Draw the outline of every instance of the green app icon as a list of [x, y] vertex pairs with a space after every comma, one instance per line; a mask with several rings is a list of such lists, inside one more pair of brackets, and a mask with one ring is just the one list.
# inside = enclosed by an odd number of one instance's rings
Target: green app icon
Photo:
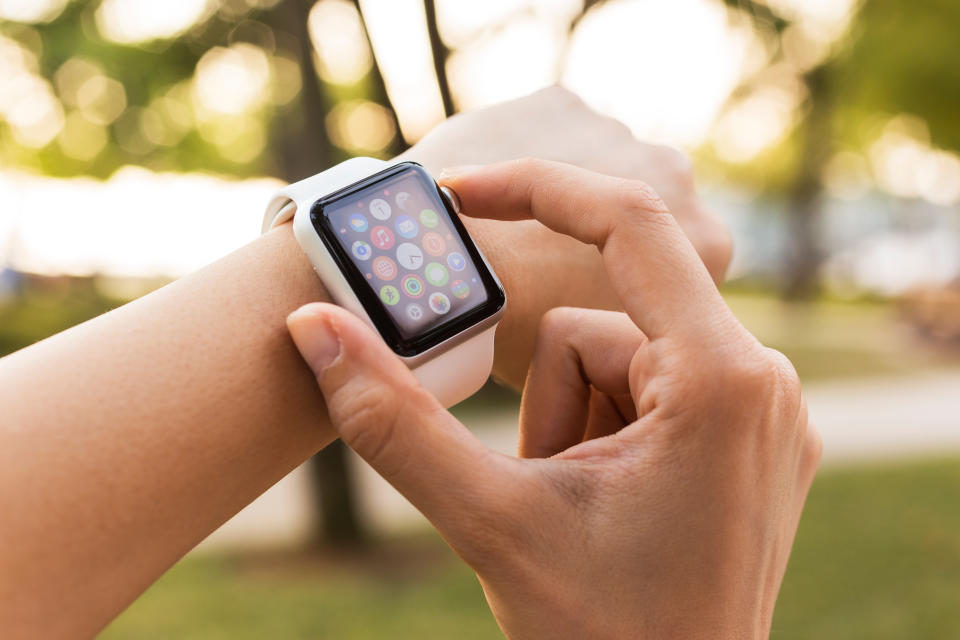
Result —
[[395, 286], [387, 285], [380, 288], [380, 298], [386, 305], [393, 306], [399, 302], [400, 296], [398, 289]]
[[440, 263], [432, 262], [425, 267], [425, 277], [429, 283], [435, 286], [442, 286], [446, 284], [449, 278], [447, 270]]
[[425, 209], [420, 212], [420, 220], [423, 225], [430, 228], [436, 227], [439, 223], [439, 217], [436, 212], [430, 209]]

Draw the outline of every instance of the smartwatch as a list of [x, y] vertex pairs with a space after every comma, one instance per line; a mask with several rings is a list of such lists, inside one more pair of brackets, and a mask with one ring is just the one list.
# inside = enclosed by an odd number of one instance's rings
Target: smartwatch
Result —
[[334, 302], [364, 319], [446, 408], [474, 394], [486, 381], [492, 369], [495, 330], [507, 301], [501, 283], [459, 219], [459, 202], [453, 191], [439, 186], [422, 166], [414, 162], [391, 163], [358, 156], [278, 191], [270, 201], [263, 222], [263, 233], [293, 218], [293, 233]]

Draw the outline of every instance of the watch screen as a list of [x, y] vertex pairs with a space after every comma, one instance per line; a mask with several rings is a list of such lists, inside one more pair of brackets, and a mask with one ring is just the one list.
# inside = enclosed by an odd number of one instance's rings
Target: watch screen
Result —
[[450, 210], [432, 178], [418, 164], [402, 163], [318, 202], [313, 211], [314, 224], [330, 248], [371, 318], [394, 349], [402, 355], [414, 355], [456, 334], [502, 307], [503, 295], [456, 215]]

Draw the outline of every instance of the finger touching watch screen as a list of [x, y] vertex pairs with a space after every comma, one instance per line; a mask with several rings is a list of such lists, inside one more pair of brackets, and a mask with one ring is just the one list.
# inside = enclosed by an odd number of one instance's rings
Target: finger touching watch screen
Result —
[[493, 314], [504, 305], [504, 295], [457, 216], [425, 170], [415, 163], [402, 163], [318, 201], [311, 210], [311, 221], [383, 337], [398, 354], [406, 356], [416, 355], [458, 334]]

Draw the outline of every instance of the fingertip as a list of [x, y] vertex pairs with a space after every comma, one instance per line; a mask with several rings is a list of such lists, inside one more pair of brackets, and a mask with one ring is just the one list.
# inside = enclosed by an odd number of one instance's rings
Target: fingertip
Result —
[[341, 343], [338, 328], [328, 312], [332, 306], [321, 303], [310, 303], [289, 314], [286, 320], [288, 330], [299, 352], [316, 376], [320, 377], [339, 356], [341, 351]]

